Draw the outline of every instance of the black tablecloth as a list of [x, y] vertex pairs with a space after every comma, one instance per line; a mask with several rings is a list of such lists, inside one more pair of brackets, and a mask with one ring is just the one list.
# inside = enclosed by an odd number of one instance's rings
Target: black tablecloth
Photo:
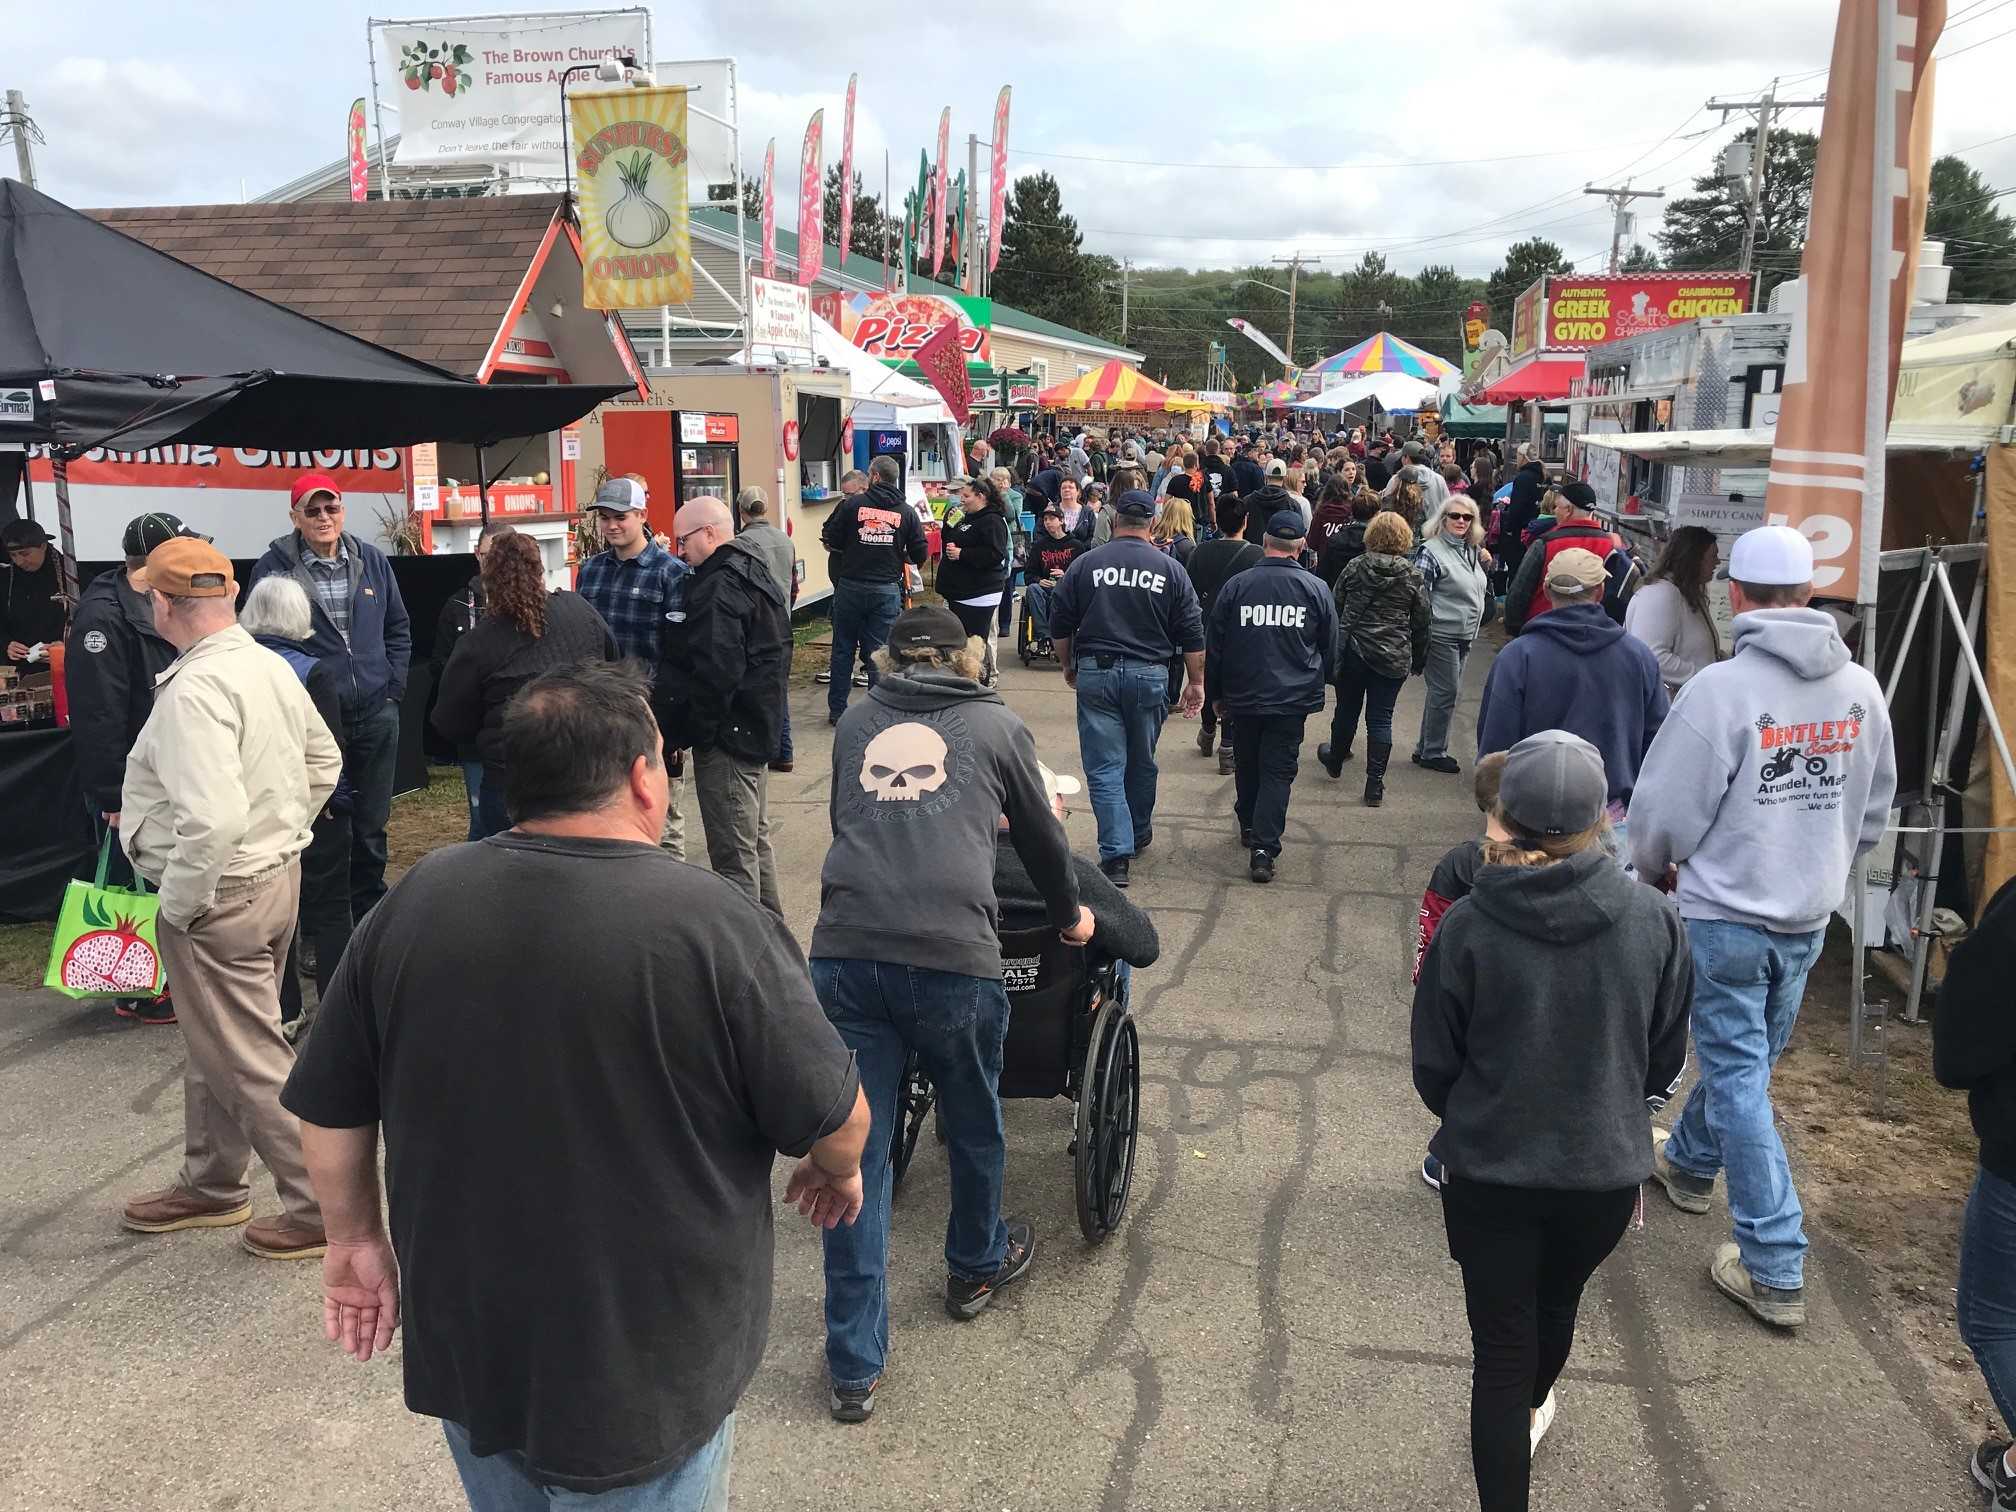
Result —
[[67, 729], [0, 733], [0, 922], [47, 921], [56, 917], [68, 879], [89, 875], [95, 864], [95, 838], [78, 777]]

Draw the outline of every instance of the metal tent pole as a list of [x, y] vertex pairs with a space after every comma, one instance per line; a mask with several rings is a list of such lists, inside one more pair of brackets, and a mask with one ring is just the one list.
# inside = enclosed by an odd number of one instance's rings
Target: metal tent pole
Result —
[[487, 490], [488, 486], [487, 469], [483, 444], [479, 442], [475, 448], [476, 469], [479, 494], [480, 518], [485, 528], [490, 522], [490, 507]]
[[59, 571], [63, 592], [74, 606], [78, 591], [74, 527], [66, 459], [60, 451], [52, 448], [52, 468], [57, 506], [59, 545]]

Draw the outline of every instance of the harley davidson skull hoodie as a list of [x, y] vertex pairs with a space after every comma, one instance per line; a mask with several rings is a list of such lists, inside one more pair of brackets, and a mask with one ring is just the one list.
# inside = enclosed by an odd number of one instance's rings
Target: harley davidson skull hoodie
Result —
[[1638, 875], [1650, 880], [1679, 865], [1675, 899], [1683, 917], [1735, 922], [1786, 934], [1818, 931], [1844, 897], [1850, 866], [1881, 837], [1896, 784], [1891, 725], [1881, 690], [1872, 673], [1855, 663], [1828, 615], [1812, 609], [1767, 609], [1740, 614], [1733, 621], [1735, 653], [1730, 660], [1704, 668], [1681, 689], [1641, 768], [1629, 811], [1629, 838]]
[[922, 670], [882, 676], [867, 698], [849, 708], [836, 729], [829, 810], [833, 839], [823, 867], [821, 908], [811, 941], [811, 956], [884, 962], [994, 979], [1002, 975], [994, 878], [997, 820], [1007, 814], [1013, 846], [1044, 902], [1049, 922], [1061, 930], [1077, 921], [1079, 898], [1065, 834], [1048, 803], [1031, 733], [995, 693], [947, 671]]

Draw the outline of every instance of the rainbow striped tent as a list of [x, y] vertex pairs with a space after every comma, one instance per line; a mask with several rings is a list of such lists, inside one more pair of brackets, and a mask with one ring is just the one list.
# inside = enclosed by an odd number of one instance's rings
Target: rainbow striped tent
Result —
[[1330, 356], [1304, 371], [1326, 374], [1398, 373], [1432, 382], [1459, 373], [1455, 365], [1404, 340], [1383, 331], [1344, 351]]
[[1036, 404], [1042, 409], [1066, 411], [1159, 412], [1171, 409], [1175, 394], [1117, 359], [1093, 371], [1045, 389], [1036, 396]]
[[1285, 380], [1276, 380], [1252, 392], [1248, 399], [1250, 407], [1270, 409], [1287, 407], [1295, 404], [1300, 396], [1297, 385]]

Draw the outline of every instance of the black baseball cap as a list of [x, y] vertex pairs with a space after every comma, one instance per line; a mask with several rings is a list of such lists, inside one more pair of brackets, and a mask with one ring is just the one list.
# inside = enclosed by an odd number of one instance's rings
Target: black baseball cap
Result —
[[1307, 539], [1307, 527], [1299, 510], [1291, 508], [1278, 511], [1269, 518], [1266, 529], [1269, 538], [1283, 543], [1301, 541]]
[[1112, 506], [1118, 515], [1135, 519], [1153, 519], [1155, 512], [1155, 500], [1146, 490], [1134, 489], [1122, 493]]
[[36, 521], [25, 519], [16, 519], [0, 528], [0, 549], [13, 550], [48, 545], [50, 538], [45, 529]]
[[1597, 497], [1594, 490], [1588, 483], [1577, 480], [1562, 484], [1558, 490], [1560, 497], [1566, 502], [1584, 510], [1593, 511], [1597, 504]]
[[900, 614], [890, 630], [889, 645], [904, 650], [926, 649], [953, 650], [965, 647], [968, 637], [965, 628], [951, 611], [939, 605], [920, 605]]
[[150, 512], [135, 518], [128, 523], [122, 538], [122, 552], [128, 558], [143, 558], [168, 540], [185, 537], [208, 541], [212, 539], [188, 528], [178, 516], [163, 512]]

